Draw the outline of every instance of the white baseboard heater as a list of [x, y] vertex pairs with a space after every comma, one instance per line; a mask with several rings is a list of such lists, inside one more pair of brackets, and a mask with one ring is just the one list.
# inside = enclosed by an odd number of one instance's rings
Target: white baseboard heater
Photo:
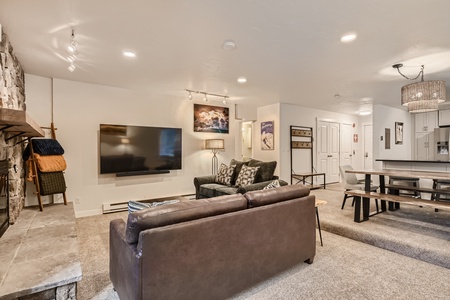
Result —
[[126, 211], [128, 208], [128, 202], [124, 202], [120, 203], [104, 203], [102, 206], [102, 210], [103, 214], [111, 213], [115, 212]]

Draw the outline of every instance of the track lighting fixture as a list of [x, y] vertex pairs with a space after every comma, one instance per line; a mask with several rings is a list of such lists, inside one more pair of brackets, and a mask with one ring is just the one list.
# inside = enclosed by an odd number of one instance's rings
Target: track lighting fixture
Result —
[[190, 94], [188, 94], [188, 98], [189, 100], [193, 100], [193, 96], [192, 93], [197, 94], [202, 94], [204, 95], [203, 100], [204, 102], [208, 102], [210, 100], [207, 96], [211, 96], [223, 98], [222, 102], [225, 106], [227, 103], [227, 99], [229, 99], [229, 96], [217, 94], [209, 93], [201, 91], [197, 91], [188, 89], [184, 89]]
[[69, 71], [72, 72], [76, 69], [75, 65], [72, 63], [71, 63], [68, 68]]
[[68, 68], [69, 72], [73, 72], [76, 68], [74, 64], [77, 58], [78, 51], [77, 48], [77, 44], [75, 40], [75, 38], [74, 29], [72, 28], [69, 46], [68, 45], [67, 50], [69, 55], [67, 58], [67, 60], [70, 64]]

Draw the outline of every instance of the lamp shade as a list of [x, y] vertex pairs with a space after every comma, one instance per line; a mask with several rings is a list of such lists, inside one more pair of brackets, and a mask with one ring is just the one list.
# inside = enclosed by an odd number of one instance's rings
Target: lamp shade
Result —
[[435, 80], [437, 81], [425, 81], [409, 84], [402, 87], [401, 92], [401, 101], [403, 106], [408, 106], [408, 111], [414, 113], [432, 111], [438, 110], [438, 104], [446, 101], [446, 90], [445, 81]]
[[205, 141], [205, 149], [224, 149], [224, 139], [208, 139], [206, 140]]

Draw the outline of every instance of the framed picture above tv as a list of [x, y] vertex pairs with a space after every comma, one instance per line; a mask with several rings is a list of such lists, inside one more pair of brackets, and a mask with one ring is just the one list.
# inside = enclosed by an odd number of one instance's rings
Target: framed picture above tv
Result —
[[194, 104], [194, 132], [204, 132], [225, 133], [229, 133], [229, 108], [225, 107], [211, 106], [210, 105]]

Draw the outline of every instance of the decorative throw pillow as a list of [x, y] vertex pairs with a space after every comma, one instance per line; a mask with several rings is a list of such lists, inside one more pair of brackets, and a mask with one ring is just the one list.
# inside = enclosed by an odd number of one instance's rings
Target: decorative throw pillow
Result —
[[241, 170], [236, 181], [235, 185], [239, 187], [246, 186], [252, 184], [254, 181], [259, 168], [260, 167], [249, 167], [245, 165], [243, 165]]
[[273, 181], [269, 184], [262, 189], [268, 189], [277, 188], [281, 186], [279, 182], [279, 180], [275, 180]]
[[128, 211], [129, 213], [151, 207], [151, 205], [149, 204], [136, 201], [129, 201], [128, 204]]
[[228, 166], [222, 163], [218, 172], [218, 173], [215, 178], [215, 182], [229, 186], [231, 186], [231, 181], [236, 165], [232, 165], [228, 167]]
[[231, 185], [234, 186], [237, 178], [240, 172], [243, 165], [247, 165], [249, 164], [248, 160], [247, 162], [235, 160], [236, 159], [231, 159], [229, 166], [230, 165], [236, 165], [235, 171], [232, 177], [231, 181]]
[[128, 211], [129, 213], [147, 208], [153, 207], [170, 204], [177, 203], [181, 200], [167, 200], [165, 201], [157, 201], [150, 203], [146, 203], [135, 201], [129, 201], [128, 204]]
[[165, 200], [167, 201], [153, 202], [151, 203], [151, 207], [154, 207], [164, 205], [176, 203], [180, 202], [180, 200]]

